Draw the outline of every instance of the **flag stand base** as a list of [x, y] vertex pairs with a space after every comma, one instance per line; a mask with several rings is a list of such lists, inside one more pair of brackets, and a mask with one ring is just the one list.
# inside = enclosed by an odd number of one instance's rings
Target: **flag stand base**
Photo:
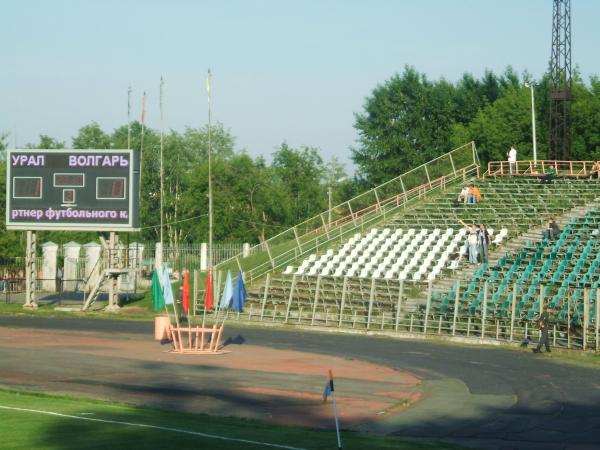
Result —
[[230, 352], [223, 350], [221, 342], [223, 331], [223, 326], [218, 327], [215, 325], [210, 328], [204, 328], [199, 326], [177, 327], [169, 326], [168, 333], [173, 345], [172, 353], [189, 354], [209, 354], [214, 355], [228, 353]]

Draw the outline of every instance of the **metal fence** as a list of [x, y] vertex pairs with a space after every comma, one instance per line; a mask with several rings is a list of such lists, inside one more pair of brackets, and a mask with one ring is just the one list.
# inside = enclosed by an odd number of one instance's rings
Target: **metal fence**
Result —
[[[448, 336], [489, 341], [500, 341], [520, 343], [525, 346], [538, 341], [539, 331], [537, 320], [545, 304], [549, 304], [554, 308], [549, 335], [555, 347], [600, 351], [600, 309], [597, 302], [600, 298], [600, 288], [574, 287], [565, 290], [561, 298], [545, 296], [545, 287], [526, 305], [522, 304], [523, 294], [517, 284], [510, 286], [502, 305], [491, 303], [495, 286], [484, 286], [482, 301], [474, 309], [472, 301], [466, 302], [462, 298], [465, 289], [457, 283], [454, 296], [445, 309], [440, 308], [440, 298], [434, 299], [430, 284], [427, 290], [427, 301], [416, 308], [408, 301], [406, 291], [413, 287], [412, 283], [406, 285], [401, 281], [351, 278], [293, 276], [288, 279], [276, 279], [267, 274], [263, 284], [251, 292], [244, 313], [229, 315], [231, 319], [244, 321], [382, 332], [403, 335]], [[195, 283], [193, 314], [203, 314], [205, 290], [202, 284]], [[217, 272], [213, 284], [213, 298], [218, 301], [225, 274]], [[206, 313], [212, 319], [219, 313], [214, 310]]]
[[[174, 268], [180, 271], [184, 269], [193, 270], [200, 269], [200, 264], [202, 248], [202, 244], [182, 244], [175, 246], [169, 246], [165, 245], [163, 251], [163, 260], [169, 267]], [[229, 259], [242, 252], [243, 248], [243, 243], [214, 243], [212, 251], [212, 260], [216, 263]], [[152, 267], [155, 256], [156, 247], [154, 242], [143, 243], [144, 247], [144, 259], [146, 264]]]

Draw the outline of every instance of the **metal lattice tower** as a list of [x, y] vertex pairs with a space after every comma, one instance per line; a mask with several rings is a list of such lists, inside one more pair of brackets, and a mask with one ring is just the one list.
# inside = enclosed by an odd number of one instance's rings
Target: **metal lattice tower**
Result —
[[549, 128], [550, 134], [549, 159], [568, 160], [570, 155], [571, 137], [570, 129], [571, 125], [570, 117], [571, 107], [571, 6], [571, 0], [554, 0], [553, 7], [552, 46], [550, 65], [550, 76], [551, 88], [550, 99], [551, 103]]

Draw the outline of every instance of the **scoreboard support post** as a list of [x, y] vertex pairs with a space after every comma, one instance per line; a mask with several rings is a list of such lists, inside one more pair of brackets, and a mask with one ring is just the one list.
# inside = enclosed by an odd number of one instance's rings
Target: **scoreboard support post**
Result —
[[35, 300], [36, 272], [35, 262], [36, 250], [36, 231], [27, 230], [27, 237], [26, 260], [26, 297], [24, 307], [27, 308], [37, 308], [37, 304]]
[[117, 269], [119, 264], [117, 243], [118, 237], [115, 231], [111, 231], [109, 237], [109, 259], [108, 257], [110, 274], [109, 283], [109, 291], [107, 311], [119, 311], [118, 300], [118, 282], [119, 272], [112, 272]]

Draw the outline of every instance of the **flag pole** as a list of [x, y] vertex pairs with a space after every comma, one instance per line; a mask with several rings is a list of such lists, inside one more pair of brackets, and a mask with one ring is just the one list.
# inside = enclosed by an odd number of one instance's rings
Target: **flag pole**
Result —
[[175, 305], [175, 302], [173, 302], [173, 308], [175, 316], [175, 320], [178, 328], [179, 328], [179, 324], [178, 317]]
[[209, 228], [208, 233], [208, 267], [211, 271], [213, 261], [212, 260], [213, 233], [212, 226], [213, 228], [212, 193], [212, 174], [211, 159], [212, 147], [211, 124], [211, 87], [212, 75], [210, 69], [208, 69], [207, 84], [208, 112], [208, 130], [207, 128], [208, 139], [208, 211]]
[[[140, 150], [142, 154], [143, 151], [144, 134], [145, 122], [145, 118], [146, 98], [146, 92], [143, 93], [142, 102], [141, 125], [141, 137]], [[141, 154], [140, 156], [141, 159]]]
[[[145, 113], [146, 99], [146, 94], [144, 91], [142, 99], [141, 127], [140, 151], [140, 158], [140, 187], [143, 191], [142, 181], [142, 177], [143, 171], [142, 172], [143, 162], [143, 154], [144, 132]], [[162, 271], [162, 253], [160, 259], [161, 263], [161, 268]], [[162, 248], [161, 251], [162, 252]]]
[[332, 370], [330, 369], [329, 370], [330, 387], [331, 389], [333, 400], [333, 410], [335, 421], [337, 440], [338, 449], [342, 449], [342, 447], [339, 428], [339, 422], [337, 413], [336, 398], [336, 393], [334, 387]]
[[128, 90], [128, 97], [127, 104], [128, 108], [127, 115], [128, 130], [127, 141], [127, 148], [131, 150], [131, 96], [132, 90], [131, 85], [129, 85]]
[[164, 185], [164, 173], [163, 160], [164, 138], [164, 131], [163, 108], [163, 89], [164, 81], [161, 75], [160, 82], [160, 92], [159, 96], [160, 112], [160, 247], [163, 252], [163, 207]]

